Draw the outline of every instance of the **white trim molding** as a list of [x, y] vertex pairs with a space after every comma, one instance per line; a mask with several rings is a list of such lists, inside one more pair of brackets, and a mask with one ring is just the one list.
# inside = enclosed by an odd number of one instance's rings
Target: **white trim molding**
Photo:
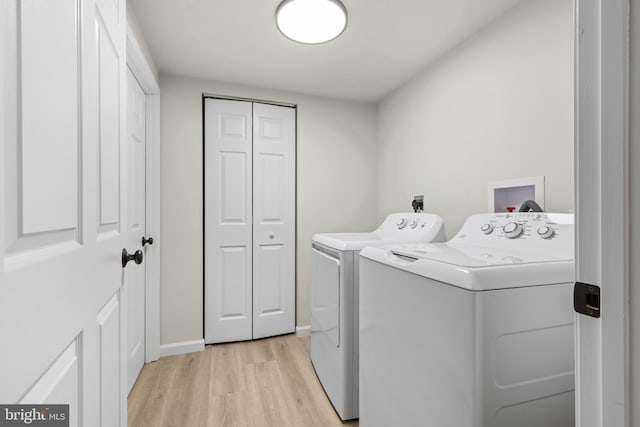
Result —
[[160, 357], [165, 357], [170, 356], [204, 351], [205, 347], [204, 339], [197, 339], [199, 340], [187, 341], [161, 345], [159, 351]]
[[629, 385], [630, 381], [629, 296], [630, 245], [629, 228], [632, 213], [630, 209], [629, 152], [629, 25], [629, 0], [577, 0], [576, 5], [576, 123], [575, 167], [576, 197], [576, 280], [601, 287], [600, 306], [600, 318], [594, 318], [580, 314], [576, 314], [576, 363], [576, 425], [582, 427], [630, 426], [639, 424], [630, 422], [631, 395]]
[[[629, 260], [638, 260], [640, 255], [640, 225], [637, 220], [632, 220], [631, 213], [640, 211], [640, 120], [637, 119], [640, 115], [640, 4], [636, 2], [631, 5], [629, 23], [630, 62], [628, 71], [630, 82], [629, 119], [629, 192], [630, 196], [629, 207], [630, 237]], [[640, 375], [640, 312], [637, 308], [640, 303], [640, 265], [636, 262], [630, 262], [629, 281], [629, 328], [630, 350], [629, 358], [630, 366], [629, 402], [636, 402], [630, 405], [630, 425], [635, 426], [640, 425]]]
[[300, 337], [305, 336], [310, 336], [311, 334], [311, 329], [310, 325], [304, 325], [302, 326], [296, 326], [296, 336]]
[[127, 65], [137, 79], [146, 94], [158, 94], [160, 91], [159, 85], [155, 77], [151, 67], [148, 63], [131, 27], [127, 23], [127, 38], [126, 43], [127, 61]]
[[146, 283], [145, 302], [145, 363], [157, 360], [161, 356], [160, 345], [160, 255], [162, 242], [160, 232], [160, 88], [150, 65], [147, 61], [131, 28], [127, 23], [126, 51], [127, 55], [127, 65], [138, 82], [146, 95], [146, 235], [154, 238], [153, 245], [147, 247], [145, 259]]

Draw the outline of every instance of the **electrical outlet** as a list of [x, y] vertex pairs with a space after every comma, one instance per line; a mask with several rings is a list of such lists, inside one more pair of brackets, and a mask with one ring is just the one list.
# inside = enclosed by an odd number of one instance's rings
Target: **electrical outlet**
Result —
[[412, 206], [414, 210], [414, 212], [422, 212], [424, 208], [424, 196], [422, 195], [417, 195], [419, 196], [414, 196], [414, 198], [412, 202]]

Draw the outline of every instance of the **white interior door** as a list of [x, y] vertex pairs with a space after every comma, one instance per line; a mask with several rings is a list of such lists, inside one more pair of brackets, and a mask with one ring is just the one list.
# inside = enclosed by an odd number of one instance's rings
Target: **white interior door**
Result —
[[0, 176], [0, 326], [0, 403], [44, 403], [70, 404], [70, 426], [126, 426], [126, 396], [125, 334], [121, 285], [128, 272], [122, 270], [120, 254], [128, 236], [122, 220], [126, 213], [126, 182], [121, 174], [126, 170], [125, 97], [125, 2], [121, 0], [25, 0], [1, 2], [0, 63], [3, 73], [0, 88], [1, 171]]
[[204, 268], [205, 292], [205, 343], [245, 340], [252, 339], [252, 147], [252, 103], [205, 98], [205, 132], [204, 136], [205, 178], [205, 264]]
[[[127, 70], [127, 127], [128, 161], [127, 165], [128, 209], [126, 218], [127, 236], [127, 249], [131, 252], [138, 250], [145, 250], [142, 246], [142, 239], [145, 235], [145, 207], [146, 203], [145, 182], [145, 151], [146, 144], [145, 127], [145, 94], [130, 70]], [[125, 303], [127, 314], [127, 382], [128, 392], [132, 388], [144, 364], [145, 352], [145, 266], [132, 263], [127, 269], [126, 282], [124, 288]]]
[[[637, 262], [630, 263], [629, 249], [637, 244], [629, 241], [629, 225], [635, 230], [629, 199], [636, 201], [629, 179], [630, 174], [628, 156], [636, 151], [628, 142], [629, 128], [629, 78], [635, 79], [638, 73], [629, 72], [629, 25], [636, 25], [638, 20], [629, 19], [629, 2], [625, 0], [577, 0], [577, 21], [576, 185], [576, 280], [601, 287], [599, 317], [576, 314], [576, 420], [579, 427], [637, 426], [631, 420], [629, 336], [629, 272]], [[591, 305], [599, 301], [594, 298]]]
[[254, 103], [253, 150], [254, 165], [253, 170], [253, 302], [253, 339], [293, 332], [295, 328], [295, 108], [281, 106]]

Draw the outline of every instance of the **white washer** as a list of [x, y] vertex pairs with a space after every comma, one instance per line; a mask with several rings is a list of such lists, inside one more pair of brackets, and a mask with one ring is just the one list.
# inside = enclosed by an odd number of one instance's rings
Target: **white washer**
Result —
[[390, 214], [378, 229], [370, 233], [351, 233], [317, 234], [312, 237], [312, 270], [310, 300], [311, 304], [311, 359], [319, 379], [338, 414], [344, 421], [358, 417], [358, 272], [358, 253], [364, 246], [377, 244], [407, 242], [442, 242], [446, 240], [442, 218], [436, 215], [423, 213]]
[[447, 243], [391, 245], [384, 248], [366, 247], [360, 253], [360, 424], [364, 427], [413, 426], [464, 427], [574, 427], [574, 319], [572, 295], [574, 276], [574, 243], [573, 214], [517, 213], [512, 214], [482, 214], [469, 217], [459, 233]]

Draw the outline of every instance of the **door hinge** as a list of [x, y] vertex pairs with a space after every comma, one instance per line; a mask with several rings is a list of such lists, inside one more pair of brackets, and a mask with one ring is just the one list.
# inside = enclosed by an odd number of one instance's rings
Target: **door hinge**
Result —
[[594, 285], [581, 282], [575, 282], [574, 291], [574, 310], [579, 313], [596, 318], [600, 318], [601, 314], [600, 303], [600, 287]]

